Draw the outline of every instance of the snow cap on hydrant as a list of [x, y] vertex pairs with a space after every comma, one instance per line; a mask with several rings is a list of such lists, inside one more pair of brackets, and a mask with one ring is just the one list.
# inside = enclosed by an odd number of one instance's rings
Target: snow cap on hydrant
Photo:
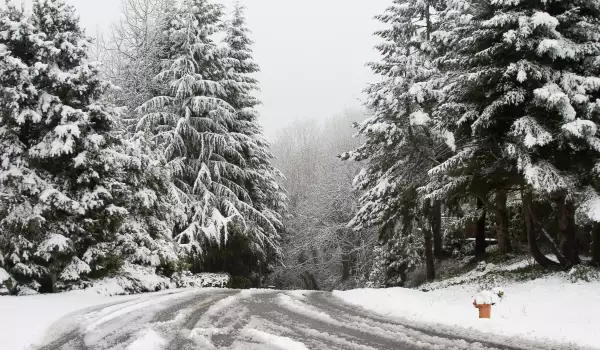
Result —
[[475, 298], [473, 304], [479, 311], [479, 318], [491, 318], [491, 306], [497, 302], [504, 297], [504, 291], [500, 288], [495, 288], [491, 291], [484, 290], [478, 293]]

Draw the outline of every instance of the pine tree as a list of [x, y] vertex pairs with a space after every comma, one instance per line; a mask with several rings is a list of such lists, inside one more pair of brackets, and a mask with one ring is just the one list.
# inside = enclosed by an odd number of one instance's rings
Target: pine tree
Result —
[[[448, 115], [448, 128], [454, 131], [458, 149], [456, 154], [430, 172], [447, 177], [443, 187], [462, 187], [479, 196], [495, 212], [500, 249], [506, 251], [510, 248], [505, 214], [507, 194], [523, 185], [526, 199], [530, 192], [541, 198], [556, 202], [558, 209], [557, 218], [562, 235], [562, 253], [555, 248], [555, 252], [563, 264], [578, 264], [574, 241], [574, 207], [577, 195], [598, 158], [597, 115], [596, 101], [600, 84], [596, 75], [599, 51], [598, 24], [598, 7], [596, 1], [560, 2], [495, 1], [476, 1], [467, 6], [460, 2], [449, 12], [462, 13], [463, 17], [453, 23], [448, 30], [438, 32], [440, 42], [447, 46], [446, 55], [440, 60], [452, 77], [451, 86], [454, 92], [440, 108]], [[495, 204], [488, 200], [487, 192], [495, 192]], [[533, 220], [539, 230], [545, 231], [539, 224], [539, 220]], [[536, 210], [526, 210], [530, 216], [536, 215]], [[541, 255], [540, 264], [549, 264]], [[585, 159], [579, 163], [571, 159]], [[530, 246], [537, 244], [530, 239]]]
[[[283, 176], [272, 164], [273, 156], [270, 151], [270, 145], [264, 137], [262, 129], [258, 122], [258, 113], [256, 109], [260, 102], [253, 94], [259, 90], [258, 82], [254, 76], [260, 70], [252, 55], [252, 44], [244, 15], [244, 7], [237, 1], [234, 9], [232, 19], [226, 24], [226, 34], [224, 42], [227, 46], [224, 63], [225, 75], [223, 82], [224, 93], [223, 98], [235, 111], [235, 117], [228, 129], [229, 133], [235, 138], [239, 145], [238, 151], [244, 158], [240, 160], [230, 159], [246, 173], [243, 177], [236, 179], [236, 183], [248, 192], [251, 205], [270, 221], [277, 231], [264, 231], [264, 227], [258, 226], [250, 226], [245, 229], [258, 232], [243, 233], [253, 236], [260, 235], [270, 235], [277, 246], [271, 248], [261, 257], [262, 263], [270, 264], [279, 258], [279, 232], [283, 229], [281, 220], [286, 200], [285, 194], [276, 181], [276, 176]], [[261, 273], [265, 273], [272, 268], [266, 266]]]
[[99, 277], [115, 270], [124, 261], [159, 266], [175, 260], [173, 244], [166, 233], [170, 231], [168, 220], [163, 220], [170, 206], [163, 203], [161, 184], [166, 180], [160, 169], [143, 158], [135, 145], [123, 143], [119, 128], [121, 110], [102, 100], [103, 93], [112, 86], [99, 77], [97, 65], [88, 61], [86, 53], [90, 45], [71, 7], [62, 0], [36, 0], [33, 5], [33, 15], [28, 15], [11, 5], [0, 13], [0, 78], [1, 82], [0, 115], [0, 192], [3, 198], [0, 207], [0, 250], [4, 253], [3, 266], [19, 284], [17, 289], [50, 291], [58, 289], [83, 286], [86, 277]]
[[[371, 64], [373, 71], [385, 78], [381, 82], [373, 85], [367, 90], [369, 97], [368, 106], [375, 115], [358, 126], [359, 133], [366, 138], [365, 144], [353, 152], [343, 155], [343, 159], [368, 160], [368, 165], [356, 179], [358, 189], [366, 192], [361, 199], [363, 205], [351, 223], [355, 227], [380, 226], [384, 242], [402, 242], [408, 247], [415, 247], [414, 243], [425, 237], [429, 278], [433, 280], [433, 229], [440, 229], [439, 208], [441, 202], [437, 200], [422, 202], [416, 191], [427, 184], [428, 178], [427, 172], [453, 145], [452, 135], [437, 126], [433, 114], [439, 92], [436, 84], [437, 70], [432, 61], [431, 34], [436, 26], [433, 16], [440, 4], [433, 1], [396, 0], [386, 13], [377, 17], [389, 28], [376, 32], [385, 41], [377, 47], [383, 57], [381, 62]], [[441, 239], [435, 238], [437, 249], [441, 251]]]
[[[255, 170], [246, 168], [246, 162], [254, 162], [256, 157], [266, 157], [266, 147], [249, 148], [257, 143], [254, 138], [259, 134], [252, 119], [252, 107], [255, 103], [247, 93], [252, 90], [252, 80], [245, 78], [238, 84], [228, 80], [231, 73], [236, 78], [242, 79], [244, 72], [235, 73], [229, 65], [237, 63], [227, 57], [229, 49], [213, 42], [213, 35], [219, 31], [221, 24], [222, 6], [208, 3], [204, 0], [186, 0], [169, 17], [167, 58], [164, 70], [155, 78], [165, 85], [165, 95], [156, 97], [141, 106], [139, 110], [146, 113], [139, 123], [139, 128], [151, 131], [163, 149], [174, 178], [175, 192], [186, 207], [187, 221], [180, 226], [175, 238], [180, 244], [185, 255], [194, 261], [196, 270], [202, 269], [201, 258], [209, 245], [224, 246], [232, 234], [240, 232], [244, 234], [243, 246], [252, 252], [261, 254], [270, 249], [277, 250], [277, 218], [271, 216], [273, 212], [254, 205], [252, 197], [269, 188], [247, 188], [266, 175], [260, 173], [262, 167]], [[227, 96], [236, 92], [236, 98]]]

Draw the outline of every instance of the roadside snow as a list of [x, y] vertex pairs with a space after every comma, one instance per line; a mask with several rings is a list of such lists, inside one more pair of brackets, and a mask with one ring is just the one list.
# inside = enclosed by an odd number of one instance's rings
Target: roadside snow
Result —
[[168, 345], [167, 341], [152, 329], [148, 329], [141, 332], [140, 333], [135, 341], [127, 347], [127, 350], [162, 350]]
[[3, 350], [18, 350], [25, 349], [39, 341], [49, 326], [67, 314], [92, 306], [123, 300], [129, 300], [131, 296], [113, 298], [85, 291], [74, 291], [58, 294], [49, 295], [15, 296], [0, 296], [0, 337]]
[[600, 339], [597, 335], [597, 316], [600, 312], [600, 281], [571, 283], [564, 275], [554, 275], [523, 283], [510, 283], [502, 288], [505, 294], [502, 301], [493, 306], [491, 320], [480, 320], [472, 302], [481, 289], [477, 284], [456, 285], [427, 292], [402, 288], [378, 289], [364, 289], [345, 291], [335, 291], [334, 295], [345, 302], [371, 310], [383, 315], [425, 325], [437, 324], [465, 330], [464, 335], [481, 332], [531, 341], [568, 348], [585, 347], [600, 348]]

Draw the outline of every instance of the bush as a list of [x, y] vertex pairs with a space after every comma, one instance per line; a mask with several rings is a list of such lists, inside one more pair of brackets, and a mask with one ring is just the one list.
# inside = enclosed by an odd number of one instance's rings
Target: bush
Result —
[[13, 289], [14, 285], [12, 278], [4, 269], [0, 267], [0, 295], [6, 295], [10, 294]]
[[173, 274], [172, 280], [178, 288], [188, 288], [193, 287], [198, 288], [207, 287], [226, 288], [230, 284], [231, 280], [231, 276], [226, 273], [205, 273], [193, 274], [188, 271], [184, 271]]
[[589, 282], [600, 279], [600, 273], [598, 270], [588, 266], [582, 265], [574, 267], [569, 271], [568, 275], [571, 282], [575, 283], [581, 281]]

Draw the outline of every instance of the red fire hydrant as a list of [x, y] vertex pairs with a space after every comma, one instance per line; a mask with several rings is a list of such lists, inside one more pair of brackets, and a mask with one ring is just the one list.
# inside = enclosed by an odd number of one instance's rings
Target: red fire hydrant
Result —
[[489, 319], [491, 318], [491, 304], [477, 304], [475, 300], [473, 303], [473, 304], [479, 311], [479, 317], [480, 319], [484, 318]]

